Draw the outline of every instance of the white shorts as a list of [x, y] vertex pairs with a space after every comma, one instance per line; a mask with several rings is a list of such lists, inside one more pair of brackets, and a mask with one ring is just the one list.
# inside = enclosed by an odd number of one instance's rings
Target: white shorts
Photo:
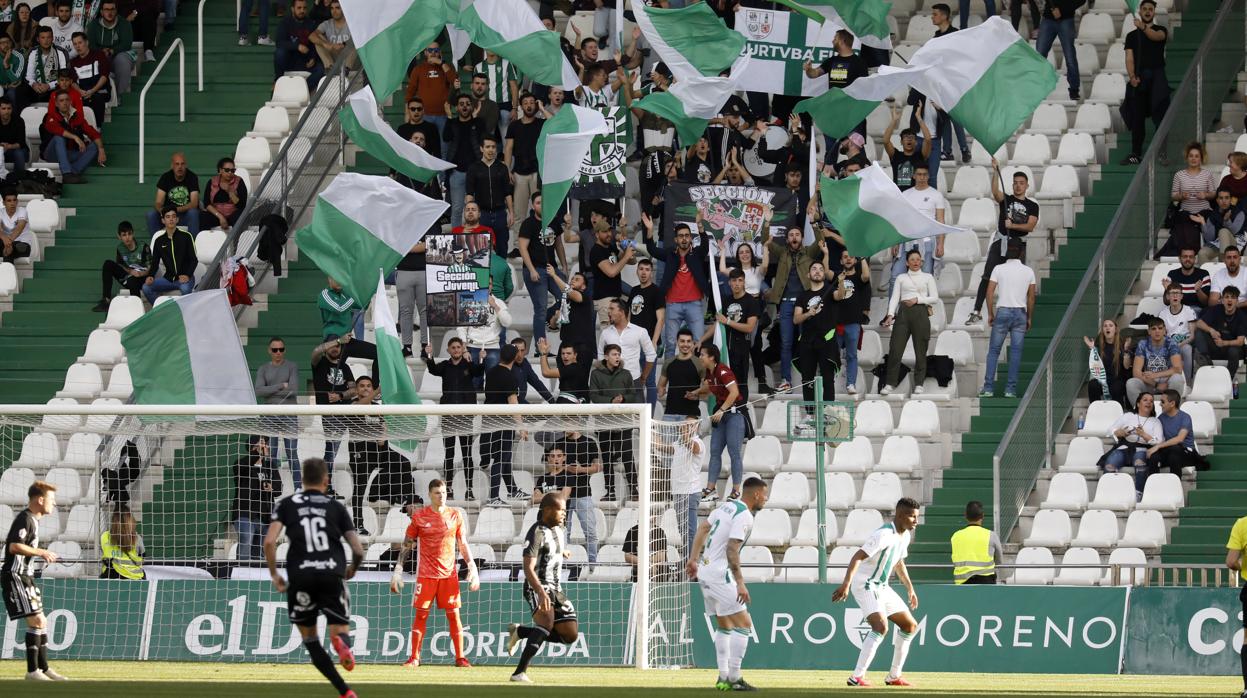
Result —
[[739, 601], [736, 583], [708, 582], [701, 580], [700, 585], [703, 595], [706, 614], [718, 617], [731, 616], [746, 610], [746, 605]]
[[908, 607], [898, 594], [889, 586], [880, 586], [868, 588], [864, 585], [853, 584], [851, 590], [854, 598], [864, 617], [868, 617], [873, 614], [880, 613], [885, 620], [894, 614], [908, 611]]

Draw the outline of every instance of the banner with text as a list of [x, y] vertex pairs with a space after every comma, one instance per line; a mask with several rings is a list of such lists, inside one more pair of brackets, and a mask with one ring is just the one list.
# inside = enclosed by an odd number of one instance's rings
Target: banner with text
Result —
[[727, 255], [734, 255], [736, 245], [742, 242], [754, 244], [756, 253], [769, 215], [769, 237], [782, 239], [785, 230], [795, 224], [799, 202], [797, 196], [788, 189], [753, 186], [736, 186], [724, 184], [689, 184], [671, 183], [665, 190], [664, 240], [666, 245], [673, 245], [673, 230], [676, 223], [686, 223], [694, 231], [694, 244], [698, 244], [698, 215], [700, 211], [702, 224], [713, 238], [727, 241]]
[[577, 179], [573, 183], [569, 196], [576, 199], [618, 198], [624, 196], [627, 151], [633, 140], [630, 113], [627, 107], [614, 106], [600, 109], [609, 129], [608, 133], [594, 137]]
[[1124, 669], [1126, 673], [1181, 675], [1238, 675], [1244, 636], [1244, 622], [1239, 588], [1137, 588], [1130, 593], [1129, 632], [1127, 637]]
[[809, 78], [804, 73], [804, 62], [809, 61], [818, 66], [833, 54], [832, 41], [837, 27], [830, 23], [821, 24], [795, 12], [742, 8], [736, 12], [735, 29], [747, 38], [746, 49], [751, 57], [740, 78], [739, 89], [795, 96], [819, 96], [828, 90], [828, 76]]
[[492, 244], [490, 233], [463, 233], [459, 234], [426, 234], [424, 240], [426, 244], [427, 324], [431, 327], [479, 326], [486, 323], [488, 312], [488, 299], [490, 284], [490, 255]]

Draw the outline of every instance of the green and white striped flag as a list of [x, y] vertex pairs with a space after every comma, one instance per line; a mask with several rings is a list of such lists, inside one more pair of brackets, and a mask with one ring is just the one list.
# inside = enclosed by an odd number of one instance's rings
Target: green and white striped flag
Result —
[[446, 202], [425, 197], [388, 177], [371, 176], [354, 173], [340, 173], [318, 197], [311, 224], [295, 234], [301, 252], [309, 257], [323, 272], [340, 282], [345, 293], [355, 299], [361, 307], [366, 307], [375, 292], [372, 271], [378, 268], [393, 270], [397, 264], [437, 221], [449, 206]]
[[805, 75], [804, 67], [805, 60], [818, 65], [834, 53], [832, 46], [833, 32], [821, 32], [821, 19], [811, 19], [796, 12], [743, 8], [736, 12], [735, 29], [746, 38], [746, 49], [751, 57], [749, 68], [740, 78], [739, 89], [795, 96], [818, 96], [828, 91], [828, 79], [824, 75], [813, 79]]
[[920, 73], [927, 71], [928, 67], [916, 68], [880, 67], [878, 73], [857, 79], [846, 88], [834, 88], [819, 96], [802, 101], [793, 108], [794, 113], [809, 113], [819, 130], [834, 138], [843, 138], [868, 116], [884, 100], [898, 91], [910, 87]]
[[128, 357], [135, 403], [146, 405], [254, 405], [256, 398], [247, 361], [244, 355], [233, 314], [225, 290], [213, 289], [173, 298], [160, 304], [132, 323], [122, 332], [121, 341]]
[[891, 246], [935, 235], [965, 233], [963, 229], [939, 223], [914, 207], [902, 194], [890, 176], [876, 163], [861, 170], [854, 176], [839, 180], [822, 177], [820, 187], [823, 207], [832, 224], [841, 235], [850, 254], [859, 257], [868, 257]]
[[[403, 354], [403, 346], [396, 329], [396, 321], [390, 308], [385, 289], [386, 269], [380, 268], [374, 298], [373, 319], [377, 357], [374, 367], [375, 381], [381, 390], [383, 403], [389, 405], [403, 405], [420, 404], [421, 400]], [[420, 441], [417, 435], [424, 433], [428, 418], [421, 416], [388, 416], [385, 418], [390, 436], [388, 443], [390, 448], [410, 459], [414, 458]], [[395, 438], [395, 432], [412, 438]]]
[[708, 120], [717, 116], [737, 87], [737, 81], [749, 62], [748, 56], [741, 56], [733, 66], [731, 77], [687, 77], [677, 80], [664, 92], [654, 92], [633, 103], [634, 107], [656, 114], [675, 124], [681, 143], [686, 146], [694, 144], [706, 128]]
[[583, 162], [595, 137], [611, 132], [601, 111], [565, 104], [554, 117], [546, 120], [542, 127], [537, 144], [537, 155], [543, 194], [542, 227], [549, 227], [579, 174]]
[[883, 0], [774, 0], [780, 4], [785, 5], [814, 20], [825, 22], [825, 33], [834, 33], [834, 28], [843, 27], [852, 33], [856, 39], [864, 45], [877, 48], [888, 49], [892, 48], [891, 36], [887, 20], [892, 4]]
[[453, 169], [455, 164], [431, 155], [414, 143], [403, 139], [380, 117], [375, 97], [369, 88], [362, 88], [348, 98], [348, 104], [338, 113], [341, 124], [348, 137], [361, 148], [393, 169], [421, 183], [431, 180], [438, 172]]
[[372, 89], [378, 98], [384, 99], [397, 90], [406, 76], [406, 70], [412, 59], [439, 36], [447, 19], [447, 6], [444, 0], [341, 0], [341, 7], [351, 31], [352, 38], [369, 79]]
[[451, 16], [450, 23], [467, 33], [473, 43], [486, 50], [492, 51], [509, 60], [520, 73], [543, 85], [559, 86], [570, 91], [581, 85], [579, 78], [562, 53], [559, 35], [546, 29], [527, 2], [516, 0], [446, 0]]
[[633, 9], [637, 24], [653, 49], [672, 72], [677, 81], [687, 77], [716, 76], [735, 62], [745, 45], [745, 37], [727, 27], [719, 16], [705, 2], [677, 9], [648, 8], [642, 3], [634, 3]]

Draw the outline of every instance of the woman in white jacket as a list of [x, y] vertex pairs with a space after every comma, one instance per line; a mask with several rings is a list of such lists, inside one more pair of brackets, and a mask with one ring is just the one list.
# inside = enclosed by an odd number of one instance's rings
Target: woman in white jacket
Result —
[[[504, 301], [496, 297], [491, 293], [488, 297], [484, 324], [470, 327], [462, 326], [456, 329], [457, 336], [468, 346], [467, 355], [472, 362], [479, 363], [481, 350], [485, 350], [484, 366], [486, 371], [498, 364], [500, 360], [500, 336], [502, 329], [510, 327], [512, 323], [512, 317]], [[483, 379], [477, 379], [478, 389], [483, 382]]]
[[922, 270], [923, 257], [917, 249], [911, 249], [906, 256], [907, 273], [896, 277], [887, 314], [881, 324], [885, 327], [893, 325], [889, 346], [885, 384], [879, 392], [883, 395], [889, 394], [899, 382], [899, 372], [905, 347], [912, 337], [915, 354], [915, 363], [913, 375], [914, 394], [921, 394], [926, 376], [927, 352], [930, 336], [930, 317], [934, 304], [940, 301], [935, 278]]

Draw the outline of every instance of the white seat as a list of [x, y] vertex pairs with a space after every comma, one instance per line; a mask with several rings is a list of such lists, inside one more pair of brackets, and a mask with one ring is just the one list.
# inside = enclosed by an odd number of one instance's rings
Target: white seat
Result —
[[385, 543], [374, 543], [369, 545], [366, 551], [364, 559], [366, 561], [380, 561], [383, 555], [393, 547], [389, 544]]
[[1101, 476], [1097, 484], [1095, 497], [1090, 506], [1094, 508], [1101, 508], [1116, 511], [1128, 511], [1134, 509], [1136, 502], [1136, 495], [1133, 477], [1125, 473], [1107, 473]]
[[990, 196], [990, 176], [987, 168], [975, 165], [963, 165], [957, 169], [950, 193], [952, 198], [965, 198], [986, 197]]
[[[59, 415], [45, 414], [41, 419], [39, 429], [43, 431], [48, 431], [64, 433], [77, 431], [82, 425], [82, 417], [73, 415]], [[77, 406], [77, 400], [58, 396], [47, 401], [47, 406], [68, 405]]]
[[760, 428], [756, 432], [761, 435], [768, 435], [785, 438], [788, 432], [787, 421], [787, 401], [773, 400], [766, 405]]
[[1078, 435], [1100, 437], [1105, 435], [1114, 423], [1124, 412], [1119, 402], [1102, 400], [1090, 403], [1086, 414], [1083, 428], [1078, 431]]
[[1097, 462], [1104, 452], [1104, 445], [1100, 438], [1089, 436], [1079, 436], [1071, 440], [1067, 450], [1064, 462], [1060, 467], [1060, 473], [1076, 474], [1080, 475], [1097, 473], [1099, 469]]
[[[784, 576], [782, 581], [793, 583], [813, 583], [818, 581], [818, 551], [816, 547], [808, 546], [792, 546], [785, 551], [781, 565], [784, 569]], [[792, 565], [814, 565], [802, 567], [792, 567]]]
[[28, 502], [28, 489], [35, 481], [34, 471], [26, 467], [8, 467], [0, 476], [0, 503], [24, 507]]
[[1208, 439], [1218, 434], [1218, 423], [1214, 409], [1208, 401], [1189, 400], [1181, 404], [1180, 409], [1191, 417], [1194, 436], [1198, 439]]
[[813, 473], [816, 469], [816, 447], [813, 441], [799, 441], [791, 444], [787, 461], [784, 466], [783, 471], [791, 473]]
[[267, 167], [271, 161], [271, 149], [268, 139], [256, 137], [243, 137], [237, 144], [234, 159], [237, 165], [253, 170], [261, 171]]
[[[62, 464], [80, 470], [94, 470], [96, 466], [96, 454], [101, 441], [101, 435], [93, 433], [75, 433], [69, 439], [66, 446]], [[88, 428], [90, 428], [90, 420], [88, 420]], [[112, 418], [108, 417], [111, 423]]]
[[1044, 585], [1051, 584], [1055, 573], [1052, 568], [1053, 558], [1051, 551], [1046, 547], [1026, 547], [1019, 551], [1014, 564], [1023, 565], [1049, 565], [1049, 567], [1022, 567], [1015, 569], [1011, 580], [1011, 584], [1024, 585]]
[[905, 37], [905, 43], [910, 44], [922, 44], [934, 37], [936, 28], [935, 25], [926, 18], [916, 14], [909, 23]]
[[882, 362], [883, 352], [881, 340], [878, 333], [874, 330], [863, 329], [861, 336], [861, 347], [858, 352], [858, 360], [860, 365], [868, 368], [872, 368]]
[[1006, 144], [1002, 144], [994, 155], [987, 152], [976, 138], [971, 144], [971, 164], [983, 167], [990, 167], [992, 158], [995, 157], [999, 165], [1004, 166], [1008, 161], [1008, 152]]
[[275, 83], [271, 103], [285, 107], [297, 108], [307, 104], [309, 99], [309, 93], [306, 80], [300, 77], [292, 76], [281, 76]]
[[1153, 267], [1148, 285], [1145, 291], [1146, 296], [1162, 297], [1165, 288], [1163, 284], [1164, 280], [1168, 278], [1169, 272], [1179, 267], [1178, 263], [1160, 262]]
[[1069, 567], [1069, 565], [1097, 565], [1101, 563], [1099, 553], [1090, 547], [1075, 547], [1069, 549], [1061, 558], [1061, 567], [1054, 581], [1055, 585], [1084, 586], [1092, 586], [1098, 583], [1104, 573], [1099, 567]]
[[940, 433], [939, 412], [935, 403], [929, 400], [909, 400], [904, 405], [894, 433], [913, 436], [919, 438], [930, 438]]
[[39, 145], [41, 145], [41, 136], [39, 128], [47, 114], [48, 109], [46, 104], [25, 107], [22, 111], [20, 115], [26, 127], [26, 136], [32, 151], [32, 155], [38, 160]]
[[[998, 208], [994, 201], [983, 196], [964, 200], [958, 215], [957, 226], [976, 230], [987, 231], [995, 230], [997, 226]], [[947, 247], [948, 237], [945, 241]]]
[[[1152, 315], [1156, 317], [1161, 317], [1160, 313], [1164, 311], [1165, 305], [1163, 299], [1158, 296], [1146, 296], [1140, 299], [1136, 312], [1136, 317], [1146, 314]], [[1146, 328], [1146, 323], [1130, 325], [1133, 328]]]
[[963, 290], [963, 273], [960, 267], [957, 263], [945, 260], [943, 267], [937, 277], [937, 285], [939, 292], [940, 298], [955, 298], [960, 296]]
[[828, 561], [827, 578], [829, 583], [839, 584], [843, 582], [847, 569], [848, 564], [859, 548], [855, 545], [839, 546], [833, 549], [828, 556]]
[[611, 564], [599, 564], [590, 571], [589, 580], [599, 582], [628, 582], [631, 578], [632, 570], [630, 566], [626, 565], [622, 545], [605, 545], [598, 549], [597, 558], [597, 563], [613, 563]]
[[[774, 559], [770, 550], [762, 546], [746, 545], [740, 550], [740, 561], [742, 565], [742, 571], [746, 581], [751, 583], [755, 582], [763, 583], [772, 581], [775, 576]], [[769, 565], [767, 566], [750, 566], [752, 565]]]
[[844, 528], [840, 536], [836, 541], [837, 545], [844, 546], [860, 546], [877, 529], [883, 524], [882, 514], [876, 509], [853, 509], [846, 518]]
[[867, 477], [863, 485], [861, 497], [854, 507], [858, 509], [873, 509], [889, 511], [893, 510], [897, 501], [903, 497], [903, 493], [899, 477], [894, 472], [872, 472]]
[[57, 202], [52, 198], [32, 200], [26, 207], [29, 227], [36, 233], [49, 233], [55, 231], [60, 226], [60, 214]]
[[1059, 509], [1041, 509], [1034, 517], [1030, 535], [1022, 542], [1026, 546], [1055, 547], [1064, 547], [1069, 545], [1072, 537], [1072, 527], [1069, 515], [1066, 511]]
[[1081, 190], [1077, 170], [1071, 165], [1050, 165], [1045, 168], [1042, 182], [1042, 186], [1036, 196], [1038, 198], [1064, 198], [1081, 196]]
[[750, 544], [772, 547], [787, 546], [792, 536], [791, 524], [788, 512], [780, 509], [766, 508], [755, 515], [753, 528], [749, 538]]
[[210, 229], [201, 231], [195, 239], [196, 254], [199, 260], [204, 263], [208, 263], [216, 258], [221, 248], [225, 243], [228, 237], [227, 233], [218, 229]]
[[128, 399], [131, 395], [133, 391], [132, 379], [128, 363], [115, 365], [111, 372], [107, 389], [100, 393], [102, 397], [116, 398], [123, 400]]
[[1088, 12], [1082, 16], [1078, 27], [1077, 40], [1091, 44], [1105, 45], [1113, 42], [1117, 37], [1117, 32], [1111, 15], [1101, 12]]
[[[628, 531], [638, 523], [639, 510], [635, 507], [624, 507], [616, 514], [611, 534], [605, 541], [612, 544], [624, 544]], [[535, 506], [532, 510], [535, 522], [536, 509]], [[528, 526], [525, 525], [523, 529], [526, 534]]]
[[0, 296], [10, 296], [17, 293], [19, 288], [19, 283], [16, 268], [11, 262], [0, 262]]
[[57, 397], [89, 400], [99, 396], [103, 388], [102, 374], [98, 365], [94, 363], [75, 363], [67, 369], [63, 388], [56, 393]]
[[853, 478], [849, 474], [832, 472], [825, 475], [824, 480], [824, 491], [826, 505], [830, 508], [843, 510], [852, 508], [857, 499], [857, 490]]
[[90, 504], [80, 504], [73, 507], [70, 511], [64, 529], [60, 535], [60, 539], [76, 541], [82, 543], [95, 541], [98, 537], [98, 509], [96, 505]]
[[13, 508], [6, 504], [0, 504], [0, 528], [7, 532], [11, 526], [15, 516]]
[[[1036, 134], [1049, 135], [1060, 135], [1070, 127], [1066, 110], [1063, 106], [1057, 104], [1041, 103], [1035, 110], [1032, 115], [1028, 131]], [[958, 177], [962, 176], [959, 171]]]
[[1115, 545], [1119, 537], [1117, 517], [1115, 513], [1105, 510], [1093, 509], [1085, 512], [1080, 520], [1077, 534], [1070, 545], [1095, 548], [1106, 548]]
[[1076, 114], [1072, 132], [1080, 132], [1095, 135], [1112, 132], [1113, 128], [1111, 114], [1107, 103], [1087, 102], [1080, 105]]
[[[100, 329], [110, 329], [120, 331], [126, 328], [129, 324], [143, 315], [144, 311], [142, 298], [138, 296], [118, 296], [111, 300], [105, 321], [100, 325]], [[201, 235], [207, 234], [206, 230]]]
[[968, 332], [960, 329], [952, 329], [941, 332], [936, 339], [935, 344], [934, 354], [946, 356], [953, 359], [955, 366], [962, 367], [975, 366], [977, 362], [974, 352], [973, 342]]
[[865, 400], [858, 404], [855, 414], [854, 432], [855, 436], [887, 436], [891, 434], [894, 428], [892, 409], [890, 404], [883, 400]]
[[381, 533], [373, 537], [375, 541], [388, 543], [399, 543], [404, 540], [407, 527], [410, 522], [410, 517], [399, 507], [391, 507], [387, 513], [384, 521], [381, 526]]
[[[789, 543], [794, 546], [818, 546], [817, 510], [812, 508], [802, 512], [798, 523], [796, 532], [792, 537]], [[836, 516], [832, 510], [825, 509], [826, 539], [828, 544], [834, 542], [839, 534]]]
[[873, 448], [869, 437], [857, 433], [851, 441], [837, 445], [834, 451], [829, 470], [834, 473], [865, 472], [873, 467], [874, 463]]
[[419, 395], [422, 400], [440, 400], [442, 393], [442, 381], [441, 377], [433, 374], [427, 370], [422, 372], [418, 392]]
[[[568, 540], [572, 542], [583, 543], [587, 540], [580, 522], [579, 515], [570, 511], [567, 519], [570, 523], [569, 527], [570, 533]], [[595, 519], [597, 536], [600, 536], [605, 533], [607, 529], [607, 525], [604, 513], [599, 507], [593, 507], [592, 511]], [[514, 526], [514, 516], [506, 509], [509, 518]], [[510, 535], [502, 543], [511, 540]], [[526, 530], [522, 533], [526, 536]], [[521, 473], [514, 473], [518, 475]]]
[[1136, 508], [1140, 509], [1170, 512], [1177, 512], [1184, 504], [1184, 494], [1181, 479], [1177, 474], [1169, 473], [1153, 473], [1147, 479], [1144, 487], [1142, 499], [1138, 503]]
[[[966, 296], [957, 299], [950, 325], [959, 328], [968, 328], [981, 333], [986, 331], [986, 324], [985, 319], [981, 319], [975, 323], [966, 324], [974, 308], [975, 297]], [[981, 268], [977, 274], [971, 273], [971, 286], [976, 288], [978, 281], [981, 276]]]
[[1113, 43], [1108, 47], [1104, 63], [1102, 67], [1102, 72], [1123, 73], [1127, 72], [1125, 57], [1125, 48], [1123, 44], [1117, 43]]
[[1160, 511], [1149, 509], [1138, 509], [1131, 513], [1127, 519], [1124, 532], [1119, 541], [1119, 545], [1151, 549], [1160, 547], [1166, 543], [1167, 535], [1163, 516]]
[[478, 542], [496, 545], [504, 544], [515, 539], [516, 535], [515, 518], [509, 508], [499, 507], [486, 507], [481, 510], [477, 517], [473, 540]]
[[[43, 573], [44, 578], [75, 578], [85, 576], [85, 565], [80, 562], [59, 562], [45, 566]], [[50, 551], [57, 554], [62, 560], [73, 561], [81, 560], [83, 556], [81, 546], [76, 541], [58, 540], [47, 546]]]
[[1086, 479], [1080, 474], [1063, 472], [1055, 474], [1050, 482], [1047, 497], [1041, 506], [1046, 509], [1059, 509], [1069, 511], [1082, 511], [1087, 507], [1089, 498]]
[[1217, 405], [1227, 405], [1233, 395], [1233, 385], [1228, 369], [1222, 366], [1209, 365], [1199, 368], [1195, 373], [1192, 385], [1187, 397], [1188, 400], [1204, 401]]
[[252, 130], [257, 136], [279, 138], [284, 136], [290, 131], [290, 122], [288, 109], [273, 105], [261, 107], [257, 112]]
[[58, 504], [71, 505], [84, 497], [81, 478], [75, 468], [51, 468], [43, 479], [57, 487], [56, 496]]
[[46, 468], [57, 464], [61, 458], [59, 442], [55, 434], [40, 432], [33, 432], [28, 434], [23, 438], [21, 453], [13, 465], [28, 468]]
[[[1121, 565], [1119, 580], [1119, 585], [1140, 585], [1146, 581], [1147, 573], [1147, 557], [1144, 551], [1137, 547], [1118, 547], [1111, 551], [1108, 560], [1109, 565]], [[1112, 569], [1109, 568], [1100, 583], [1104, 586], [1112, 585]]]
[[[1026, 165], [1040, 167], [1045, 166], [1051, 159], [1051, 147], [1047, 136], [1036, 133], [1027, 133], [1020, 136], [1017, 141], [1010, 161], [1010, 165]], [[1004, 181], [1011, 181], [1007, 177]]]
[[1061, 138], [1056, 155], [1051, 164], [1083, 166], [1095, 163], [1097, 159], [1094, 140], [1089, 133], [1066, 133]]
[[[981, 247], [977, 234], [970, 232], [948, 234], [945, 238], [945, 254], [943, 258], [946, 262], [972, 264], [982, 258]], [[963, 215], [959, 221], [959, 225], [965, 226], [965, 204], [963, 204]]]
[[115, 330], [105, 329], [96, 329], [90, 333], [83, 356], [78, 358], [78, 362], [110, 365], [121, 362], [125, 356], [124, 350], [120, 338], [120, 333]]
[[771, 484], [768, 505], [774, 508], [794, 510], [804, 509], [810, 502], [809, 481], [804, 473], [790, 472], [785, 472], [777, 475]]
[[1112, 106], [1117, 106], [1121, 104], [1125, 95], [1126, 85], [1125, 76], [1118, 73], [1109, 73], [1101, 72], [1095, 76], [1089, 97], [1090, 101], [1100, 102]]
[[892, 473], [910, 473], [921, 467], [921, 457], [918, 442], [914, 437], [905, 435], [895, 435], [887, 438], [882, 447], [878, 462], [875, 467], [877, 470]]
[[760, 435], [746, 442], [743, 454], [743, 462], [745, 470], [750, 470], [769, 475], [779, 470], [784, 460], [780, 440], [774, 435]]

